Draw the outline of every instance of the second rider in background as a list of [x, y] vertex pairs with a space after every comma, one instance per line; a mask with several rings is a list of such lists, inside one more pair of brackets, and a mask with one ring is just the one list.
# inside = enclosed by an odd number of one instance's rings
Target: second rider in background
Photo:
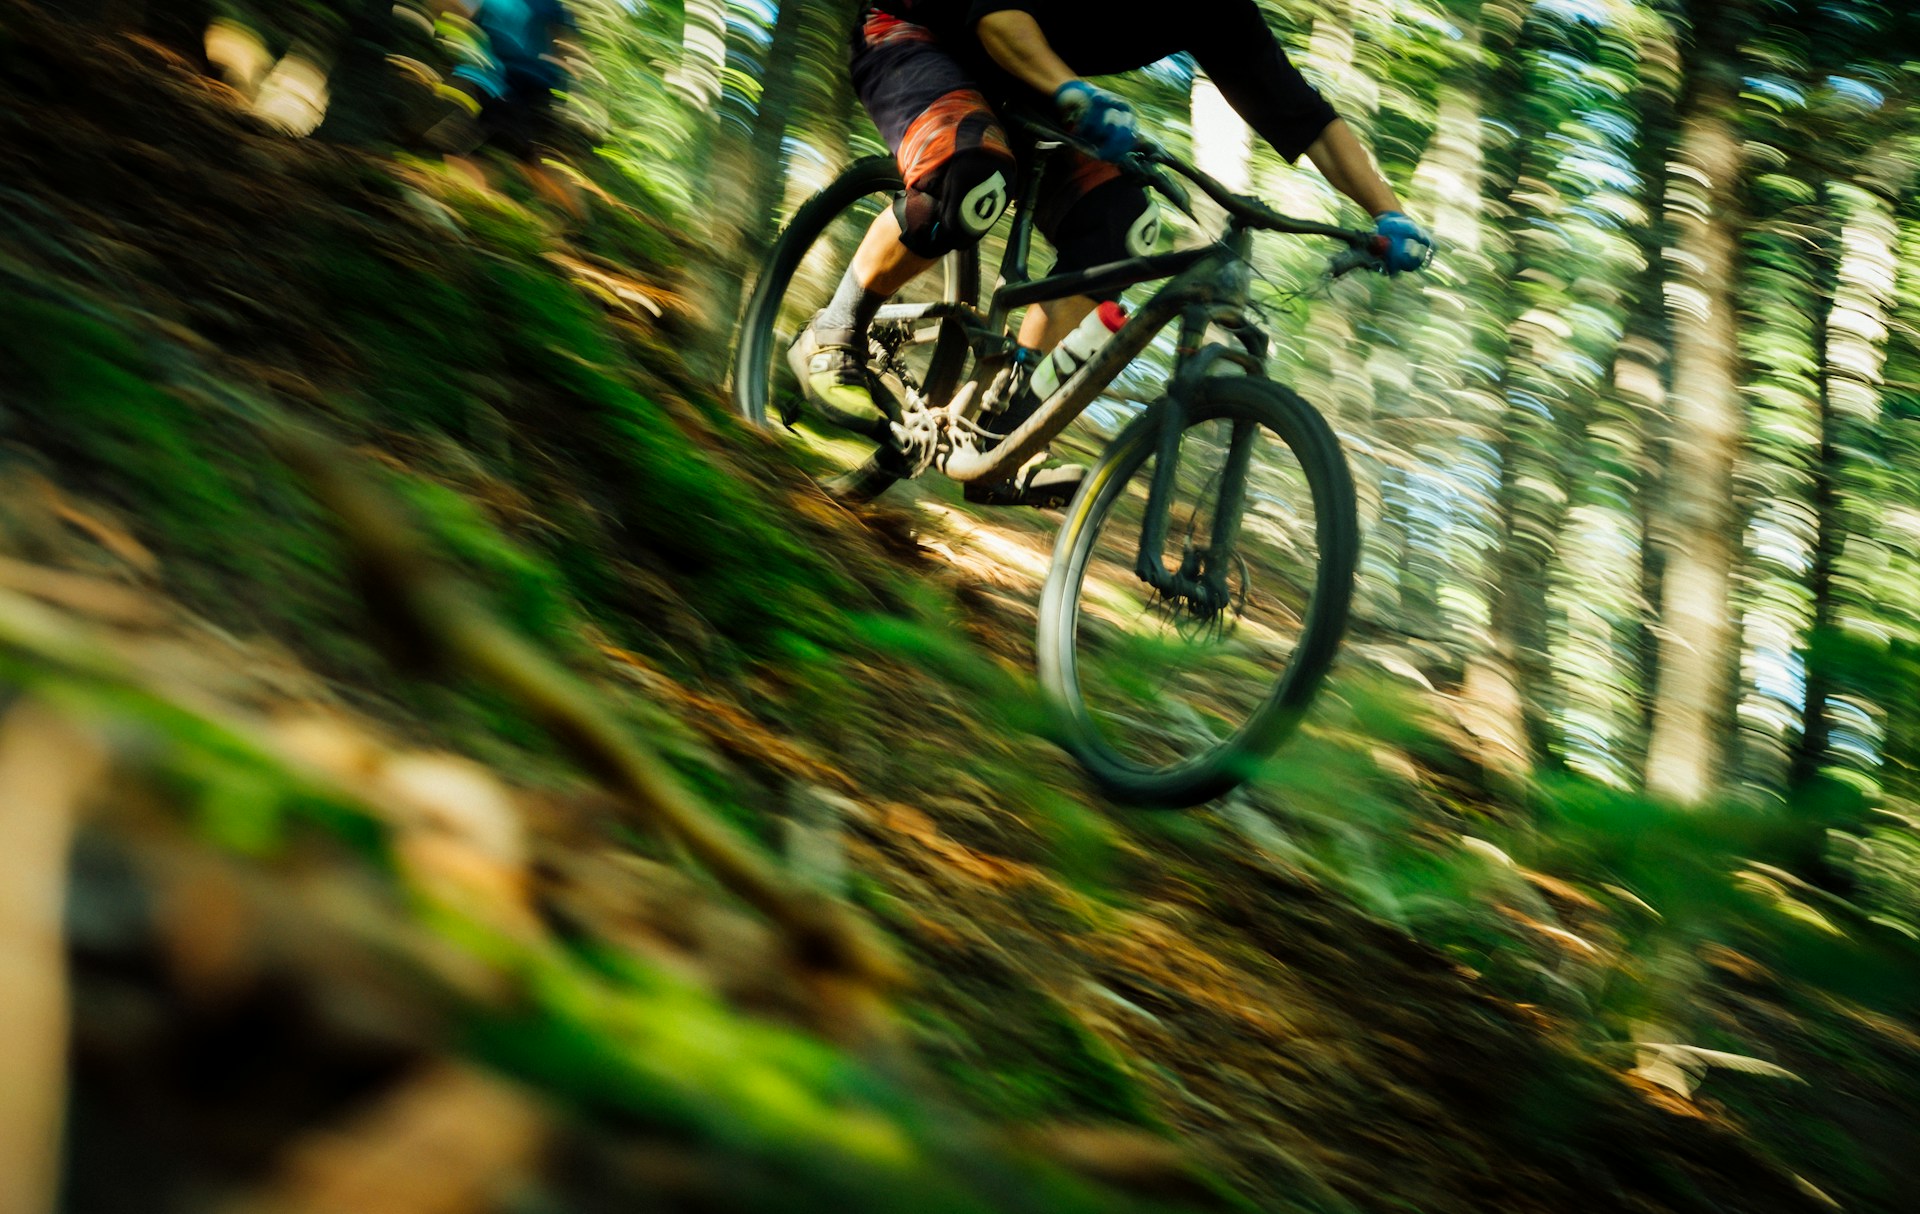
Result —
[[[1159, 215], [1151, 194], [1115, 166], [1137, 143], [1136, 118], [1125, 100], [1081, 78], [1136, 70], [1176, 53], [1190, 52], [1235, 110], [1290, 163], [1304, 153], [1334, 187], [1366, 210], [1388, 242], [1387, 271], [1418, 269], [1432, 251], [1428, 234], [1401, 211], [1396, 195], [1350, 127], [1293, 66], [1252, 0], [875, 0], [862, 10], [851, 41], [853, 85], [898, 163], [906, 189], [873, 223], [831, 301], [798, 339], [789, 356], [811, 402], [867, 431], [885, 432], [887, 394], [867, 368], [867, 330], [881, 305], [946, 253], [979, 241], [1013, 197], [1019, 161], [994, 106], [1014, 102], [1050, 108], [1099, 159], [1071, 151], [1055, 158], [1041, 187], [1036, 223], [1058, 251], [1055, 274], [1084, 269], [1152, 251]], [[1029, 467], [1011, 483], [968, 487], [969, 499], [997, 504], [1050, 504], [1072, 496], [1084, 469]], [[1075, 297], [1033, 305], [1024, 319], [1018, 341], [1031, 350], [1049, 351], [1097, 305], [1095, 298]]]

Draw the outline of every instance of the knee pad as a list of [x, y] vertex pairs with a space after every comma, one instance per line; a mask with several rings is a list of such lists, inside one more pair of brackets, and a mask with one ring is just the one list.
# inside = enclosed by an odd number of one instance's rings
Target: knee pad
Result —
[[1119, 178], [1097, 186], [1072, 204], [1050, 237], [1059, 256], [1051, 273], [1078, 271], [1152, 253], [1159, 237], [1160, 213], [1156, 200], [1139, 183]]
[[972, 149], [958, 153], [901, 194], [894, 205], [905, 246], [922, 257], [935, 257], [977, 243], [1009, 207], [1015, 172], [1013, 160], [988, 151]]

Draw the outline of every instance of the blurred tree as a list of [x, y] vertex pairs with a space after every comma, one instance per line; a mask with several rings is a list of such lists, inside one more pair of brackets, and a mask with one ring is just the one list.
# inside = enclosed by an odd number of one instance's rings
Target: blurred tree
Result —
[[758, 94], [751, 103], [751, 119], [743, 147], [737, 136], [714, 161], [718, 175], [747, 184], [744, 192], [715, 188], [709, 195], [716, 199], [731, 197], [737, 201], [717, 216], [723, 223], [722, 263], [714, 315], [730, 328], [741, 304], [742, 290], [777, 235], [788, 184], [788, 134], [800, 116], [803, 77], [811, 74], [829, 89], [851, 96], [851, 86], [840, 66], [845, 36], [854, 18], [854, 0], [819, 0], [813, 4], [789, 0], [779, 3], [763, 49], [748, 42], [736, 44], [742, 68], [758, 78]]
[[1736, 375], [1734, 231], [1743, 154], [1734, 123], [1740, 74], [1735, 56], [1747, 14], [1744, 2], [1692, 5], [1676, 155], [1668, 190], [1668, 213], [1676, 234], [1666, 292], [1673, 319], [1673, 432], [1666, 461], [1671, 472], [1656, 538], [1665, 552], [1660, 610], [1661, 638], [1646, 782], [1652, 792], [1695, 804], [1713, 792], [1723, 773], [1736, 656], [1730, 597], [1736, 522], [1731, 508], [1733, 470], [1744, 429]]
[[728, 6], [725, 0], [684, 0], [680, 53], [667, 78], [695, 107], [710, 111], [720, 101], [727, 48]]
[[[1815, 392], [1817, 447], [1811, 470], [1811, 503], [1814, 532], [1806, 589], [1811, 602], [1808, 636], [1826, 637], [1835, 625], [1834, 565], [1847, 530], [1839, 493], [1842, 459], [1829, 381], [1833, 312], [1816, 304], [1812, 355], [1817, 385]], [[1807, 650], [1799, 734], [1787, 777], [1790, 788], [1804, 787], [1818, 776], [1827, 756], [1829, 741], [1827, 702], [1833, 691], [1832, 667], [1825, 653]], [[1809, 243], [1817, 299], [1833, 299], [1840, 280], [1837, 242], [1830, 233], [1817, 232]], [[1831, 204], [1831, 190], [1822, 193], [1822, 201]]]

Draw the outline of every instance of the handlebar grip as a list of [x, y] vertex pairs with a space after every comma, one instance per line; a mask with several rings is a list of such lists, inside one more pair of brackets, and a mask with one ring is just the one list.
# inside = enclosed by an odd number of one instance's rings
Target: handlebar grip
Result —
[[1367, 269], [1382, 269], [1388, 244], [1384, 237], [1374, 236], [1366, 244], [1353, 246], [1333, 257], [1329, 267], [1330, 277], [1337, 278], [1356, 270]]

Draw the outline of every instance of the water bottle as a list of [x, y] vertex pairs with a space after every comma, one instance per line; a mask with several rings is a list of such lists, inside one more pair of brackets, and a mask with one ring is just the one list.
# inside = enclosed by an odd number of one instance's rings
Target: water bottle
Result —
[[1029, 389], [1035, 401], [1045, 401], [1124, 325], [1127, 315], [1117, 302], [1109, 301], [1103, 303], [1066, 337], [1057, 346], [1032, 374]]

